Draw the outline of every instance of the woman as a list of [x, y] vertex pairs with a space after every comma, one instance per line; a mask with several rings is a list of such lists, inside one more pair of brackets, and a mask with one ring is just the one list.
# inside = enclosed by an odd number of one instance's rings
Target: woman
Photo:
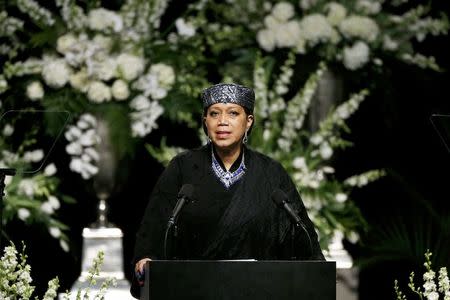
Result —
[[[294, 184], [280, 164], [268, 157], [244, 146], [254, 122], [253, 110], [255, 97], [252, 89], [234, 84], [218, 84], [204, 90], [202, 94], [203, 108], [203, 128], [208, 137], [209, 143], [201, 148], [185, 152], [175, 157], [162, 174], [153, 191], [140, 228], [137, 234], [135, 253], [135, 270], [138, 274], [143, 272], [144, 265], [147, 261], [164, 257], [164, 235], [170, 215], [177, 201], [177, 193], [184, 184], [192, 184], [195, 190], [193, 201], [184, 207], [177, 221], [178, 227], [174, 256], [180, 259], [255, 259], [259, 260], [290, 259], [294, 257], [301, 259], [323, 260], [324, 258], [317, 240], [317, 236]], [[285, 193], [293, 206], [298, 212], [306, 230], [298, 227], [293, 236], [290, 216], [271, 200], [271, 196], [278, 188]]]

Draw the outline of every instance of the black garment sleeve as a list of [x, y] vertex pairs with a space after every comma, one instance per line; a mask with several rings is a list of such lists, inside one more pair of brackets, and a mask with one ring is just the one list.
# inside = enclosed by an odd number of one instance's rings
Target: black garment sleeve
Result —
[[[312, 253], [310, 252], [309, 240], [301, 227], [297, 227], [294, 240], [297, 257], [302, 259], [317, 260], [325, 260], [323, 253], [322, 253], [315, 227], [308, 215], [306, 209], [294, 183], [288, 174], [280, 164], [279, 167], [281, 169], [280, 188], [285, 191], [291, 203], [296, 210], [310, 238]], [[292, 226], [288, 232], [283, 242], [282, 248], [287, 249], [291, 247], [290, 244], [292, 240], [291, 236]]]
[[163, 257], [163, 251], [164, 235], [171, 212], [177, 201], [177, 196], [181, 183], [180, 166], [179, 168], [178, 157], [175, 157], [169, 164], [158, 180], [152, 192], [138, 231], [136, 235], [136, 239], [133, 264], [143, 258], [150, 258], [155, 259]]

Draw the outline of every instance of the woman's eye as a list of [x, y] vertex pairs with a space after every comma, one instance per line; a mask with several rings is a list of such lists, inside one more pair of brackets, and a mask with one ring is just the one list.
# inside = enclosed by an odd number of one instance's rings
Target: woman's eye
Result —
[[212, 117], [215, 117], [219, 114], [217, 112], [213, 111], [208, 114]]
[[230, 114], [231, 116], [235, 116], [234, 117], [239, 115], [240, 114], [236, 111], [231, 111]]

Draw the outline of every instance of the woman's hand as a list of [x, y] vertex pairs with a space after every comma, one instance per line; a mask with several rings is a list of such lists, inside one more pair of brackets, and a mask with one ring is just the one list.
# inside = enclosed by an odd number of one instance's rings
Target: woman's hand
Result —
[[144, 267], [146, 263], [147, 262], [152, 260], [149, 258], [143, 258], [136, 263], [135, 267], [135, 271], [136, 277], [138, 281], [141, 286], [144, 284], [144, 280], [145, 276], [144, 272]]

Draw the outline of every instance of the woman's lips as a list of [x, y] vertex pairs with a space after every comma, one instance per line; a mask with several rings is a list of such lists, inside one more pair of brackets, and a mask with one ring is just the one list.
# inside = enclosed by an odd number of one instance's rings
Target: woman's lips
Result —
[[226, 131], [217, 131], [216, 134], [218, 138], [227, 138], [231, 133], [232, 132]]

